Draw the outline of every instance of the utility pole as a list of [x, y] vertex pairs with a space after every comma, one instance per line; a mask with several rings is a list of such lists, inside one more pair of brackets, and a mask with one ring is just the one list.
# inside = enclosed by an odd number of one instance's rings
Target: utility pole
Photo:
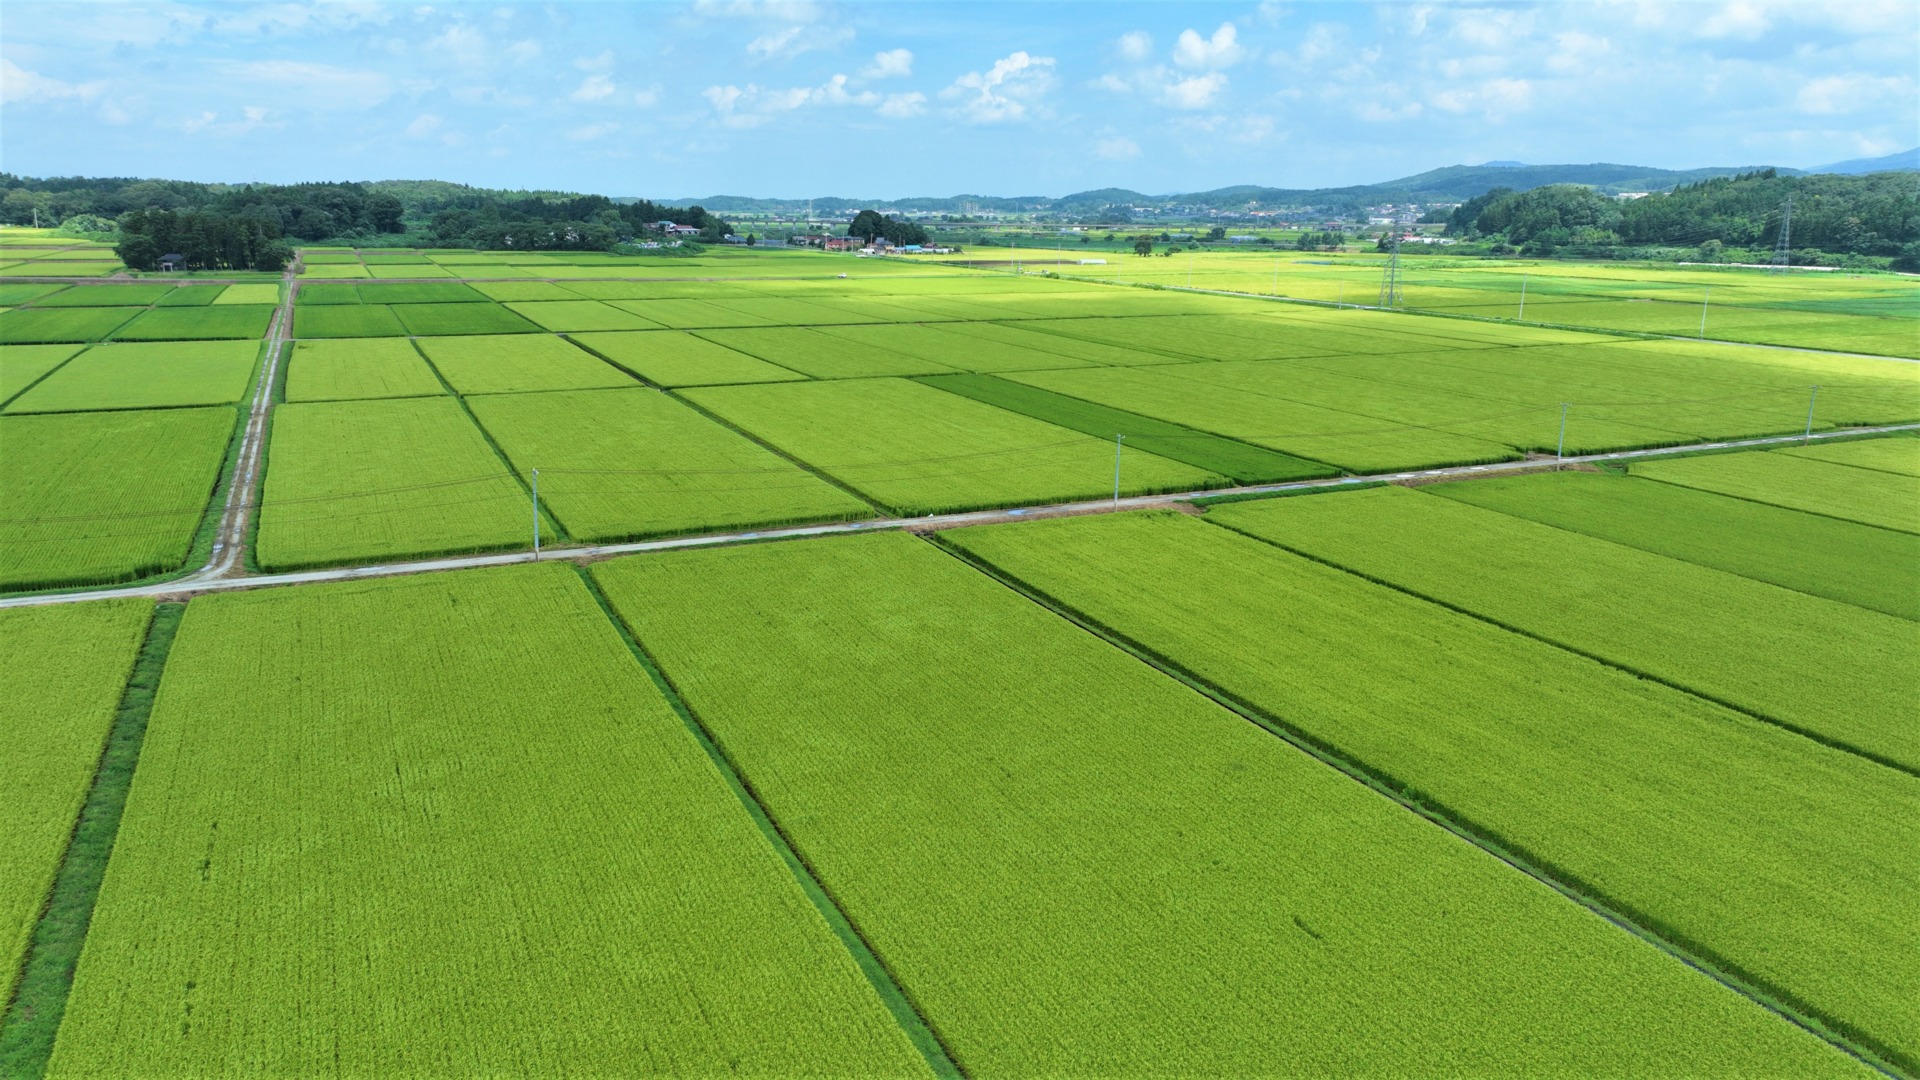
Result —
[[1559, 435], [1556, 456], [1556, 460], [1564, 460], [1564, 443], [1567, 415], [1570, 403], [1562, 402]]
[[1516, 322], [1524, 322], [1524, 308], [1526, 295], [1527, 279], [1527, 275], [1523, 273], [1522, 284], [1520, 292], [1518, 316]]
[[1120, 483], [1121, 449], [1124, 438], [1124, 434], [1116, 434], [1116, 450], [1114, 474], [1113, 504], [1116, 509], [1120, 493]]
[[534, 560], [538, 559], [540, 551], [540, 519], [538, 497], [538, 469], [536, 468], [531, 471], [532, 515], [533, 531], [533, 546]]
[[1378, 306], [1383, 309], [1397, 308], [1402, 302], [1401, 281], [1399, 272], [1400, 236], [1395, 232], [1392, 239], [1390, 259], [1382, 280]]
[[1710, 286], [1706, 286], [1704, 297], [1698, 336], [1703, 340], [1710, 298]]
[[1773, 261], [1774, 265], [1772, 273], [1787, 273], [1790, 266], [1790, 234], [1792, 203], [1791, 194], [1786, 199], [1783, 211], [1783, 218]]
[[1813, 385], [1811, 389], [1811, 393], [1805, 431], [1803, 435], [1803, 445], [1810, 441], [1811, 429], [1813, 423], [1815, 406], [1820, 385]]

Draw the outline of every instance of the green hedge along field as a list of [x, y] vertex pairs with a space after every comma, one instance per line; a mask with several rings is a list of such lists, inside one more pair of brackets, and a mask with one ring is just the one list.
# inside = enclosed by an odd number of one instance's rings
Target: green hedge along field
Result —
[[537, 466], [543, 505], [577, 541], [607, 542], [676, 534], [872, 517], [872, 507], [681, 403], [653, 390], [639, 389], [483, 396], [469, 402], [478, 420], [525, 478]]
[[663, 553], [593, 566], [616, 608], [966, 1070], [973, 1075], [1480, 1075], [1502, 1072], [1846, 1072], [1852, 1062], [1758, 1007], [916, 538], [892, 534]]
[[433, 397], [289, 404], [275, 409], [254, 559], [268, 570], [524, 547], [532, 545], [532, 508], [527, 494], [454, 399]]
[[187, 555], [218, 476], [235, 423], [234, 408], [206, 408], [0, 416], [0, 538], [0, 591], [123, 581], [178, 569]]
[[925, 1063], [700, 746], [655, 689], [572, 568], [548, 565], [198, 598], [190, 605], [172, 653], [48, 1074], [53, 1077], [253, 1071], [275, 1075], [428, 1076], [455, 1071], [531, 1075], [926, 1075]]
[[89, 603], [0, 611], [0, 693], [8, 704], [8, 735], [0, 744], [0, 789], [9, 793], [0, 802], [0, 834], [8, 838], [0, 848], [0, 986], [10, 1001], [24, 955], [94, 775], [110, 724], [151, 615], [151, 600], [116, 599]]
[[[1920, 887], [1920, 868], [1904, 855], [1920, 843], [1920, 780], [1187, 516], [1161, 513], [1113, 515], [949, 531], [943, 540], [1242, 701], [1266, 718], [1549, 868], [1658, 931], [1911, 1063], [1920, 984], [1904, 961], [1915, 935], [1904, 898]], [[1357, 495], [1329, 494], [1280, 501], [1334, 504]]]
[[1520, 477], [1493, 477], [1424, 488], [1431, 494], [1808, 593], [1920, 621], [1920, 536], [1637, 478], [1581, 472], [1560, 472]]
[[1332, 497], [1283, 499], [1226, 506], [1210, 512], [1209, 520], [1559, 644], [1728, 703], [1819, 738], [1920, 770], [1920, 729], [1911, 723], [1911, 704], [1920, 698], [1920, 670], [1907, 661], [1920, 653], [1920, 624], [1400, 487], [1384, 487]]

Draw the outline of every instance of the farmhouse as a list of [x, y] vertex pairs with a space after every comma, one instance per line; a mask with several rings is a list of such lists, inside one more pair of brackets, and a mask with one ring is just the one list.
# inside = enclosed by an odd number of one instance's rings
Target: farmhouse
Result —
[[183, 269], [186, 258], [183, 254], [175, 253], [162, 255], [158, 261], [159, 269], [163, 271], [175, 271]]

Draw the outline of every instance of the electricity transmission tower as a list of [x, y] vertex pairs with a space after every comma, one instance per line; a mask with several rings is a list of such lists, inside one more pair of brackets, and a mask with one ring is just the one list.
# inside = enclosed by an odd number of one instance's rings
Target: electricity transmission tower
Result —
[[1790, 264], [1790, 234], [1792, 203], [1790, 194], [1784, 205], [1782, 222], [1773, 259], [1774, 273], [1786, 273]]
[[1396, 230], [1393, 237], [1390, 252], [1390, 259], [1384, 271], [1379, 295], [1378, 306], [1383, 309], [1400, 307], [1402, 300], [1400, 270], [1400, 238]]

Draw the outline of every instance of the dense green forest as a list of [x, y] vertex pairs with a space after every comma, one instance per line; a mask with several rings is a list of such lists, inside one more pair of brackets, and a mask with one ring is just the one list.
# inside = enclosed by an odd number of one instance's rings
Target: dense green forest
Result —
[[1772, 252], [1785, 224], [1796, 263], [1825, 261], [1820, 256], [1893, 256], [1904, 266], [1920, 258], [1920, 175], [1898, 172], [1857, 175], [1781, 176], [1771, 169], [1688, 184], [1670, 192], [1621, 201], [1578, 185], [1552, 185], [1518, 193], [1501, 187], [1459, 205], [1447, 220], [1446, 234], [1532, 255], [1603, 256], [1621, 254], [1628, 249], [1694, 249], [1703, 258], [1736, 258], [1738, 253]]

